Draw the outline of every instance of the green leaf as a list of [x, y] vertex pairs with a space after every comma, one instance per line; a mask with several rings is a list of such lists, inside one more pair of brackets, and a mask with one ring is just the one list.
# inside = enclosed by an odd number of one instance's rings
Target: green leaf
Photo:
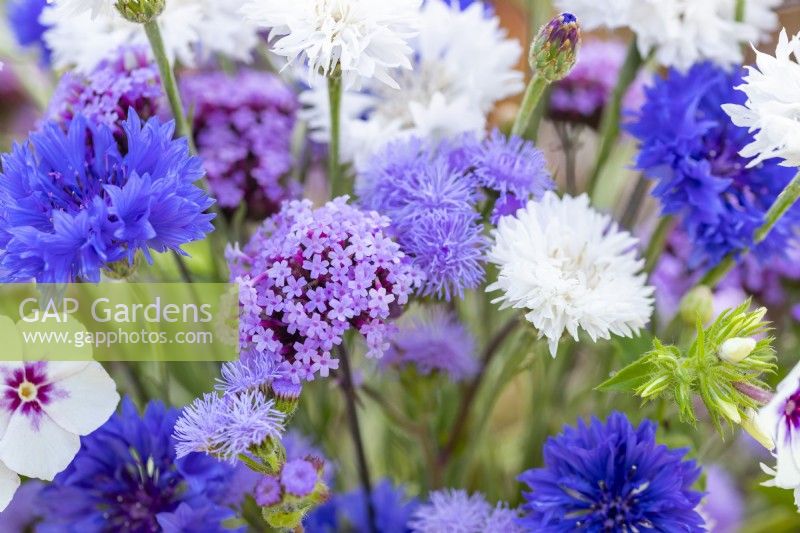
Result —
[[643, 357], [628, 365], [616, 373], [610, 378], [596, 387], [596, 390], [605, 391], [632, 392], [647, 382], [650, 377], [653, 370], [653, 366], [650, 362], [648, 357]]

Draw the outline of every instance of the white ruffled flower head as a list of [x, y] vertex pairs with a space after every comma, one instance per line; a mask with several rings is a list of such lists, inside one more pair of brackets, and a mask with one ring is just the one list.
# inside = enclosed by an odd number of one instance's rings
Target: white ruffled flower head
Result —
[[[342, 97], [342, 152], [344, 158], [359, 164], [388, 142], [411, 136], [440, 139], [468, 132], [480, 132], [485, 128], [487, 116], [497, 101], [521, 92], [524, 87], [523, 74], [515, 69], [523, 50], [516, 40], [509, 39], [498, 18], [486, 10], [483, 3], [475, 2], [464, 9], [441, 0], [426, 0], [420, 11], [420, 32], [410, 43], [414, 53], [415, 62], [413, 70], [399, 72], [394, 76], [400, 91], [375, 83], [367, 83], [361, 92], [348, 90]], [[326, 86], [312, 83], [312, 88], [300, 95], [305, 108], [301, 117], [311, 125], [315, 141], [328, 142], [330, 121]]]
[[78, 14], [86, 12], [90, 12], [92, 17], [102, 14], [109, 14], [114, 10], [117, 0], [47, 0], [47, 4], [60, 4], [64, 6], [69, 13]]
[[607, 2], [598, 2], [594, 0], [560, 0], [556, 3], [560, 9], [574, 13], [585, 29], [629, 27], [636, 35], [637, 43], [641, 56], [646, 57], [652, 52], [659, 64], [684, 70], [701, 61], [709, 60], [726, 68], [739, 63], [743, 60], [741, 45], [750, 42], [758, 42], [769, 35], [777, 25], [778, 19], [773, 10], [781, 4], [780, 0], [747, 0], [744, 22], [735, 22], [736, 0], [611, 0]]
[[[167, 55], [171, 61], [177, 60], [186, 65], [193, 66], [210, 54], [217, 53], [242, 61], [248, 61], [259, 40], [257, 27], [247, 21], [239, 14], [239, 10], [246, 0], [169, 0], [163, 13], [158, 17]], [[43, 11], [42, 20], [48, 27], [43, 37], [53, 54], [53, 65], [59, 69], [74, 67], [85, 72], [94, 68], [99, 62], [113, 54], [121, 45], [148, 44], [143, 25], [127, 21], [114, 9], [100, 9], [93, 14], [89, 9], [75, 10], [75, 4], [82, 3], [77, 0], [57, 0]]]
[[326, 76], [336, 70], [340, 71], [346, 88], [359, 87], [364, 80], [375, 79], [392, 87], [398, 88], [390, 72], [398, 68], [411, 69], [409, 38], [416, 34], [418, 25], [418, 10], [422, 0], [285, 0], [251, 0], [241, 11], [249, 19], [262, 26], [270, 29], [270, 38], [273, 42], [272, 52], [287, 58], [289, 62], [307, 62], [311, 76], [322, 75]]
[[743, 78], [744, 83], [736, 88], [747, 94], [747, 100], [744, 106], [736, 104], [724, 104], [723, 108], [735, 125], [749, 128], [755, 139], [739, 153], [744, 157], [753, 159], [748, 166], [755, 166], [767, 159], [776, 158], [783, 158], [782, 166], [800, 167], [800, 82], [800, 35], [796, 35], [790, 41], [784, 29], [780, 35], [775, 56], [756, 51], [756, 67], [749, 66], [747, 75]]
[[776, 459], [776, 466], [774, 470], [763, 464], [762, 469], [774, 478], [763, 484], [767, 486], [772, 486], [785, 489], [793, 489], [795, 493], [795, 501], [800, 510], [800, 362], [792, 370], [777, 387], [776, 392], [771, 401], [759, 411], [756, 421], [758, 428], [774, 442], [774, 449], [773, 453]]
[[577, 341], [579, 329], [586, 331], [593, 341], [610, 338], [611, 334], [628, 337], [635, 334], [649, 322], [653, 309], [653, 288], [646, 285], [646, 278], [642, 271], [644, 262], [636, 256], [638, 240], [625, 231], [621, 231], [608, 215], [600, 213], [591, 208], [587, 195], [559, 198], [554, 192], [547, 192], [541, 202], [531, 201], [515, 215], [502, 217], [493, 233], [495, 243], [487, 259], [499, 267], [498, 279], [486, 291], [502, 291], [502, 295], [493, 301], [502, 303], [501, 308], [510, 307], [529, 310], [525, 316], [548, 341], [551, 354], [555, 357], [559, 341], [565, 330]]
[[[60, 472], [66, 468], [80, 449], [80, 436], [88, 435], [105, 423], [114, 411], [120, 399], [115, 383], [99, 363], [92, 361], [82, 361], [0, 361], [0, 512], [8, 505], [20, 483], [19, 475], [51, 481]], [[5, 354], [29, 355], [23, 345], [14, 323], [6, 317], [0, 317], [0, 329], [3, 333]]]

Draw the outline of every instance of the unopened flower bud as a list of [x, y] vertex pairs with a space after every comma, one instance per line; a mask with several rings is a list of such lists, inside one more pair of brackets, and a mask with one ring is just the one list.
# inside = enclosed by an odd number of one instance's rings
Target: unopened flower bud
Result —
[[771, 437], [763, 431], [756, 421], [757, 412], [753, 409], [748, 409], [745, 417], [741, 423], [742, 428], [753, 438], [768, 450], [774, 450], [775, 445]]
[[117, 0], [115, 6], [120, 14], [127, 20], [135, 23], [144, 24], [154, 20], [165, 10], [165, 0]]
[[580, 27], [575, 16], [569, 13], [562, 13], [540, 29], [531, 46], [529, 54], [529, 63], [535, 74], [550, 83], [563, 79], [571, 70], [575, 64], [581, 37]]
[[297, 407], [302, 390], [302, 385], [294, 383], [291, 380], [279, 379], [273, 381], [270, 386], [271, 390], [276, 402], [275, 407], [289, 417], [293, 414]]
[[714, 405], [722, 415], [733, 423], [740, 424], [742, 420], [740, 415], [739, 410], [733, 403], [727, 401], [720, 398], [718, 398], [714, 401]]
[[707, 323], [713, 316], [713, 293], [709, 287], [702, 285], [694, 288], [685, 295], [681, 301], [679, 309], [679, 313], [683, 322], [691, 326], [695, 326], [698, 320], [703, 324]]
[[720, 347], [718, 354], [720, 359], [732, 363], [737, 363], [743, 360], [751, 354], [755, 348], [757, 343], [753, 338], [746, 338], [736, 337], [724, 341]]

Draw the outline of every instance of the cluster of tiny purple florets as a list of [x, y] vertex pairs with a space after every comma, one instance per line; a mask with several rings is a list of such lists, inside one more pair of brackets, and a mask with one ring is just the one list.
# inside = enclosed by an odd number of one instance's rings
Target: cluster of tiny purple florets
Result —
[[289, 177], [294, 162], [292, 152], [292, 137], [298, 106], [297, 97], [280, 78], [272, 74], [244, 69], [233, 76], [219, 71], [192, 74], [182, 79], [182, 94], [194, 118], [193, 128], [199, 153], [203, 159], [210, 187], [221, 207], [235, 209], [243, 202], [247, 203], [248, 213], [251, 218], [260, 220], [279, 211], [281, 200], [298, 198], [301, 191], [298, 183]]
[[387, 319], [397, 316], [419, 280], [419, 274], [406, 260], [398, 245], [384, 233], [390, 221], [374, 212], [365, 212], [347, 204], [347, 197], [340, 197], [315, 211], [308, 200], [287, 202], [277, 215], [267, 220], [243, 249], [229, 248], [228, 255], [232, 278], [240, 284], [240, 341], [243, 352], [252, 350], [279, 363], [281, 372], [294, 381], [313, 380], [316, 375], [326, 377], [330, 370], [338, 368], [338, 359], [332, 355], [333, 348], [341, 344], [344, 333], [352, 327], [365, 337], [368, 357], [380, 357], [387, 348], [390, 331]]
[[146, 47], [126, 46], [120, 48], [111, 58], [103, 61], [87, 76], [76, 72], [69, 72], [62, 77], [52, 99], [45, 118], [67, 124], [79, 113], [95, 124], [99, 123], [109, 127], [118, 138], [123, 134], [123, 124], [128, 115], [129, 108], [135, 110], [140, 119], [146, 120], [152, 117], [165, 115], [166, 103], [157, 67], [149, 55]]

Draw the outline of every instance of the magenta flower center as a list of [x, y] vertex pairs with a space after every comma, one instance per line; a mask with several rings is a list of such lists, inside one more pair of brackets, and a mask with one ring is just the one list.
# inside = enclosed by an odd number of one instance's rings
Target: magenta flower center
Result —
[[20, 409], [23, 414], [32, 415], [40, 413], [43, 405], [47, 405], [52, 400], [53, 385], [48, 383], [45, 363], [38, 362], [36, 363], [27, 363], [23, 366], [14, 370], [9, 375], [5, 376], [5, 390], [3, 394], [5, 406], [9, 411], [14, 412]]
[[784, 416], [787, 427], [790, 431], [793, 429], [800, 429], [800, 389], [799, 389], [791, 395], [787, 400], [784, 406]]

